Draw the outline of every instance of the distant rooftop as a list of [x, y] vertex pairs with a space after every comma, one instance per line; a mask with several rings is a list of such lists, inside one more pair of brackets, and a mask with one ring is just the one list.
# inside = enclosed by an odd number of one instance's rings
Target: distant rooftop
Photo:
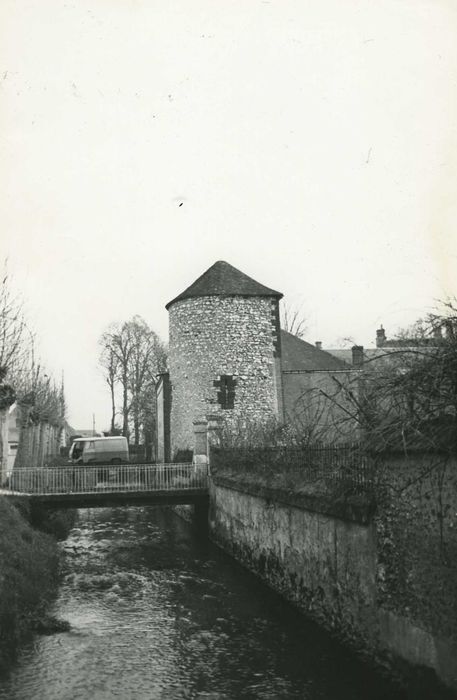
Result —
[[282, 371], [308, 371], [325, 370], [329, 371], [348, 370], [353, 369], [351, 365], [327, 352], [301, 339], [286, 331], [281, 329]]
[[94, 433], [93, 429], [71, 429], [73, 433], [70, 433], [71, 436], [84, 437], [101, 437], [104, 435], [99, 431], [95, 431]]
[[280, 299], [283, 295], [279, 292], [269, 288], [259, 283], [225, 261], [217, 261], [191, 285], [166, 305], [167, 310], [175, 302], [194, 297], [213, 296], [268, 296]]

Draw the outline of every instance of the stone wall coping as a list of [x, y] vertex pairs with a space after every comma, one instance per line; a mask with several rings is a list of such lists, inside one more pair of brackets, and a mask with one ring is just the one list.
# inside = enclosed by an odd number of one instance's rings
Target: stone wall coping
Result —
[[344, 498], [337, 499], [333, 498], [327, 493], [317, 490], [311, 483], [308, 489], [295, 492], [291, 490], [274, 486], [268, 486], [259, 479], [253, 479], [245, 475], [222, 473], [211, 473], [211, 479], [214, 485], [226, 488], [263, 499], [272, 503], [278, 503], [304, 510], [320, 513], [327, 516], [335, 517], [341, 520], [366, 525], [371, 524], [376, 508], [376, 504], [372, 496], [364, 495], [349, 495]]

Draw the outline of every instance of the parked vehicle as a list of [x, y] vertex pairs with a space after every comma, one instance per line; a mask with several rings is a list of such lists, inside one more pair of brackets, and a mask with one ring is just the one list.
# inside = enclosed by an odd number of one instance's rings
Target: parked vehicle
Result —
[[113, 437], [104, 437], [78, 438], [74, 440], [69, 453], [69, 457], [73, 464], [117, 464], [129, 462], [129, 449], [126, 437], [118, 436]]

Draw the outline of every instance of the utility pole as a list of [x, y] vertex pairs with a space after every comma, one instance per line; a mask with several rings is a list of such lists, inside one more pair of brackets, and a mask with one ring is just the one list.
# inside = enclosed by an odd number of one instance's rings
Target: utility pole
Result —
[[96, 433], [95, 428], [95, 413], [93, 413], [93, 435], [94, 437]]

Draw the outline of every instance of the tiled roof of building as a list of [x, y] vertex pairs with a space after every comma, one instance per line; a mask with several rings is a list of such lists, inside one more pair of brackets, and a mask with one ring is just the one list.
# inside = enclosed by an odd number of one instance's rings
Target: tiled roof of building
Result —
[[324, 351], [284, 330], [281, 330], [281, 339], [282, 371], [288, 371], [343, 370], [352, 370], [352, 366], [328, 352]]
[[263, 296], [281, 298], [282, 294], [259, 283], [225, 261], [218, 261], [207, 270], [191, 285], [166, 305], [167, 310], [173, 304], [178, 301], [194, 297], [211, 296]]
[[327, 352], [333, 356], [349, 364], [352, 364], [352, 348], [327, 348]]
[[[364, 348], [360, 346], [363, 360], [362, 362], [364, 369], [377, 369], [381, 367], [383, 363], [394, 363], [398, 366], [404, 364], [405, 359], [415, 354], [419, 351], [422, 356], [431, 354], [439, 349], [439, 345], [416, 346], [412, 345], [411, 346], [393, 347], [385, 346], [372, 348]], [[337, 358], [345, 361], [349, 364], [352, 364], [352, 348], [345, 348], [343, 349], [329, 349], [328, 353]]]

